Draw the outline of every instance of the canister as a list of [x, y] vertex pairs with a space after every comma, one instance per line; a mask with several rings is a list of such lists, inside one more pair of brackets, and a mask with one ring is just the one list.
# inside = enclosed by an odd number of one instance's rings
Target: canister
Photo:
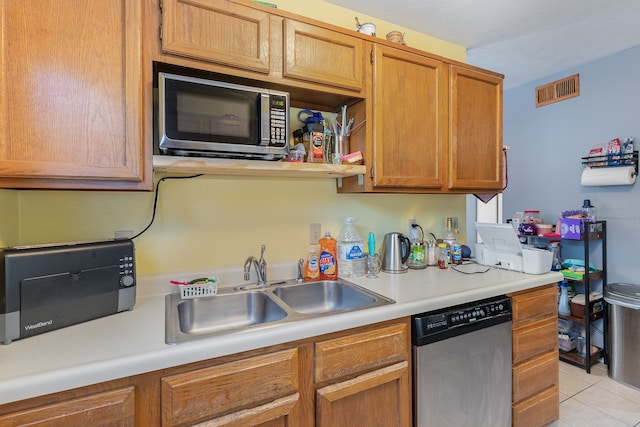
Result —
[[407, 267], [414, 269], [422, 269], [427, 267], [426, 252], [426, 243], [422, 242], [416, 242], [411, 244], [410, 256], [407, 262]]

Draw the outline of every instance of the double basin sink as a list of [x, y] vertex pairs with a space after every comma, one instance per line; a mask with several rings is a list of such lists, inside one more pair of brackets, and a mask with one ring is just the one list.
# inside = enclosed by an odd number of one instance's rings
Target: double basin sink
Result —
[[291, 280], [259, 286], [220, 288], [216, 296], [202, 297], [191, 299], [181, 299], [180, 294], [174, 293], [167, 295], [165, 301], [165, 340], [168, 345], [229, 333], [273, 326], [290, 322], [375, 307], [394, 303], [394, 301], [343, 279], [329, 281], [319, 281], [299, 283], [295, 280]]

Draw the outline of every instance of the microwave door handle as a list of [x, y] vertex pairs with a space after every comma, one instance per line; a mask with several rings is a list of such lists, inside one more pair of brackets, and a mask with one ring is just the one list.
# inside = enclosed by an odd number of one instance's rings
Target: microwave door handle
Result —
[[268, 94], [259, 94], [258, 105], [258, 116], [260, 121], [259, 125], [259, 141], [261, 146], [268, 146], [270, 141], [270, 98]]

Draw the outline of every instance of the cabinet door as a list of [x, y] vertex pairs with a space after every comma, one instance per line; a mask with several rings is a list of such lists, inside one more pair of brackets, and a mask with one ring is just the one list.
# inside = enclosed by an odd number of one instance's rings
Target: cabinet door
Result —
[[163, 426], [174, 426], [191, 425], [195, 422], [209, 421], [214, 425], [254, 425], [279, 420], [285, 425], [284, 421], [298, 405], [300, 399], [299, 382], [298, 349], [290, 349], [184, 373], [168, 376], [161, 380], [161, 406]]
[[326, 29], [285, 18], [283, 27], [285, 52], [283, 70], [284, 77], [328, 85], [357, 91], [361, 90], [363, 85], [364, 53], [363, 40]]
[[502, 79], [488, 74], [452, 65], [450, 69], [450, 106], [449, 189], [454, 190], [489, 190], [502, 191], [504, 159], [502, 151]]
[[360, 376], [353, 379], [331, 385], [318, 389], [316, 395], [316, 426], [321, 427], [357, 426], [407, 426], [411, 424], [411, 417], [409, 373], [409, 363], [404, 361]]
[[83, 426], [135, 426], [135, 411], [134, 386], [99, 393], [32, 409], [0, 416], [0, 425], [6, 426], [23, 425], [44, 425], [52, 427]]
[[145, 153], [142, 129], [141, 36], [142, 23], [141, 2], [121, 0], [89, 2], [77, 0], [43, 0], [38, 2], [2, 0], [0, 4], [1, 25], [0, 42], [0, 186], [7, 187], [79, 188], [127, 187], [132, 188], [151, 187], [151, 176], [145, 177]]
[[162, 0], [162, 48], [163, 52], [254, 71], [266, 74], [269, 72], [270, 48], [269, 29], [270, 17], [268, 13], [224, 0], [198, 0], [194, 1], [178, 0]]
[[373, 117], [374, 123], [373, 146], [373, 185], [375, 189], [399, 188], [440, 190], [445, 186], [447, 157], [446, 147], [447, 141], [447, 68], [442, 62], [385, 46], [374, 45], [373, 91]]

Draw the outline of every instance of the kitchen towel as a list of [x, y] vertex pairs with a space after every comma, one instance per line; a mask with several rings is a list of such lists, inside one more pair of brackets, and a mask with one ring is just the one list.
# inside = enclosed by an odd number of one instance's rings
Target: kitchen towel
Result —
[[630, 185], [635, 183], [637, 174], [634, 166], [617, 166], [613, 167], [588, 167], [583, 170], [581, 177], [581, 186], [602, 186], [625, 185]]
[[[503, 175], [503, 179], [504, 185], [503, 190], [507, 188], [508, 183], [508, 179], [507, 156], [507, 151], [511, 148], [508, 146], [503, 146], [503, 163], [502, 167]], [[481, 200], [485, 204], [492, 200], [498, 193], [485, 193], [483, 194], [474, 194], [477, 199]]]

